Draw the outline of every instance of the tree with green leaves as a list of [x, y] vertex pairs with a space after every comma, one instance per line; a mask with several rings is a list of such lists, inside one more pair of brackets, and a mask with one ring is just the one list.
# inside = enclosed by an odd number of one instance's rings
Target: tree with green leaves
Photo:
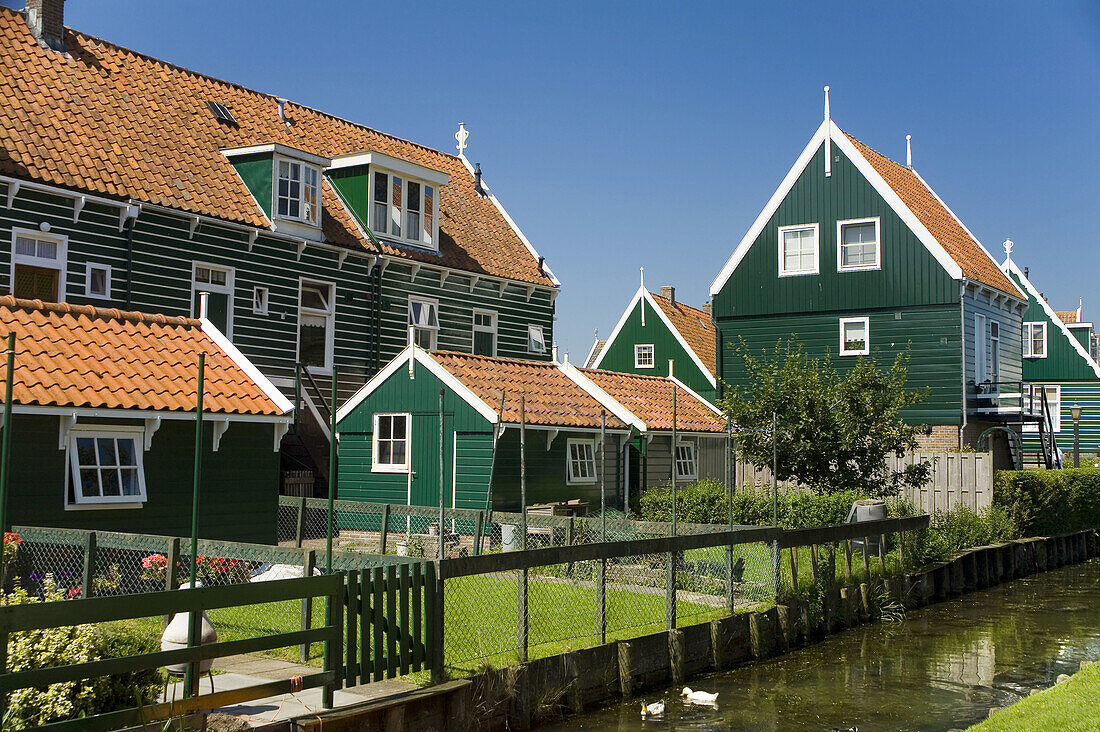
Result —
[[735, 436], [738, 452], [756, 466], [771, 466], [773, 457], [772, 419], [776, 419], [775, 445], [779, 480], [793, 480], [826, 494], [847, 490], [866, 491], [875, 496], [896, 495], [902, 487], [924, 485], [931, 471], [927, 464], [910, 465], [898, 472], [888, 468], [885, 457], [917, 449], [918, 427], [904, 423], [900, 416], [901, 410], [924, 400], [929, 389], [906, 389], [910, 350], [898, 354], [888, 371], [880, 369], [874, 357], [858, 357], [849, 369], [838, 371], [827, 353], [821, 360], [809, 357], [797, 340], [778, 341], [773, 353], [751, 354], [742, 338], [737, 354], [744, 360], [747, 384], [728, 388], [720, 404], [739, 429]]

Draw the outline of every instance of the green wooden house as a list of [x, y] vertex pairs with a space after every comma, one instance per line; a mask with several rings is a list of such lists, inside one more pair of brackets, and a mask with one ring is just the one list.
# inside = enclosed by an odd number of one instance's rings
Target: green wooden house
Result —
[[1023, 386], [1030, 399], [1039, 401], [1044, 391], [1050, 414], [1050, 420], [1024, 426], [1024, 446], [1030, 458], [1041, 453], [1042, 429], [1051, 429], [1057, 447], [1068, 456], [1072, 452], [1073, 424], [1070, 410], [1075, 404], [1081, 407], [1079, 430], [1080, 452], [1092, 455], [1100, 454], [1100, 368], [1094, 354], [1096, 339], [1092, 322], [1082, 321], [1080, 308], [1068, 311], [1054, 311], [1047, 299], [1030, 280], [1028, 271], [1019, 267], [1011, 256], [1012, 244], [1006, 241], [1007, 256], [1002, 265], [1003, 269], [1028, 295], [1028, 307], [1023, 317]]
[[[151, 312], [197, 315], [205, 292], [208, 318], [291, 400], [299, 383], [300, 428], [284, 439], [283, 468], [315, 470], [323, 488], [327, 461], [326, 399], [333, 366], [339, 367], [341, 399], [349, 396], [407, 345], [410, 334], [423, 346], [549, 361], [558, 280], [465, 155], [468, 134], [461, 128], [457, 154], [448, 154], [267, 94], [207, 76], [67, 28], [57, 38], [19, 12], [0, 7], [0, 61], [6, 98], [0, 108], [0, 291], [26, 298]], [[47, 0], [54, 15], [63, 11], [63, 0]]]
[[907, 348], [910, 352], [909, 386], [930, 388], [928, 399], [904, 412], [905, 420], [924, 427], [924, 449], [956, 449], [991, 439], [1001, 465], [1010, 465], [1009, 447], [1024, 415], [1020, 397], [1022, 317], [1028, 298], [911, 165], [908, 143], [906, 164], [898, 164], [842, 131], [829, 117], [827, 92], [824, 120], [712, 284], [713, 312], [720, 339], [716, 366], [720, 384], [744, 384], [744, 361], [738, 354], [740, 338], [756, 354], [773, 349], [779, 340], [796, 337], [813, 357], [828, 354], [840, 368], [872, 355], [885, 365]]
[[290, 424], [291, 403], [208, 321], [64, 304], [46, 304], [3, 296], [0, 300], [0, 340], [16, 334], [12, 408], [10, 471], [7, 522], [13, 524], [185, 536], [190, 534], [198, 356], [206, 353], [199, 534], [206, 538], [274, 544], [278, 503], [279, 445]]
[[605, 342], [597, 340], [585, 361], [586, 366], [620, 372], [647, 375], [668, 376], [671, 364], [673, 375], [708, 401], [715, 401], [717, 394], [715, 370], [716, 331], [711, 319], [709, 304], [702, 309], [689, 306], [677, 300], [675, 287], [662, 286], [659, 294], [647, 291], [643, 281]]
[[[598, 509], [603, 491], [609, 506], [621, 509], [634, 489], [671, 482], [673, 468], [680, 480], [723, 476], [726, 440], [723, 419], [716, 409], [675, 379], [579, 369], [572, 365], [424, 350], [412, 345], [385, 367], [338, 410], [340, 479], [339, 494], [344, 499], [438, 507], [441, 498], [446, 507], [506, 510], [520, 509], [520, 446], [523, 439], [528, 504], [578, 500]], [[631, 475], [630, 451], [646, 444], [648, 457], [645, 473]], [[677, 392], [675, 458], [672, 451], [674, 387]]]

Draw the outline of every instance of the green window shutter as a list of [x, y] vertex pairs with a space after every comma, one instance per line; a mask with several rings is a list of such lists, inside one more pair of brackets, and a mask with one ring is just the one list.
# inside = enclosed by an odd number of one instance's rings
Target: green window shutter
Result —
[[494, 356], [494, 334], [490, 332], [480, 331], [475, 331], [473, 335], [473, 353], [476, 355]]

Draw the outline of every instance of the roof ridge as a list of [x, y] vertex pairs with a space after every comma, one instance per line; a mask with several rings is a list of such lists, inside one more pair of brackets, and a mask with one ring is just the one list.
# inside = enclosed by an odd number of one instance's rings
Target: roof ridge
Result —
[[[172, 62], [68, 26], [63, 27], [74, 35], [101, 44], [112, 47], [118, 50], [208, 81], [236, 88], [255, 95], [269, 98], [273, 100], [284, 99], [290, 104], [329, 118], [391, 139], [418, 147], [424, 150], [458, 160], [458, 156], [411, 140], [406, 139], [307, 105], [276, 94], [262, 91]], [[0, 8], [9, 11], [14, 15], [22, 18], [22, 12], [6, 7]]]
[[646, 374], [640, 374], [588, 367], [577, 367], [579, 371], [600, 374], [606, 374], [615, 377], [619, 377], [639, 379], [658, 380], [664, 382], [671, 382], [670, 378], [666, 376], [661, 376]]
[[55, 313], [63, 315], [71, 314], [102, 318], [108, 320], [121, 320], [129, 322], [178, 326], [202, 327], [201, 320], [182, 316], [169, 316], [162, 314], [146, 314], [139, 311], [122, 311], [116, 308], [101, 308], [90, 305], [80, 305], [63, 302], [56, 303], [17, 298], [11, 295], [0, 296], [0, 307]]
[[650, 295], [656, 298], [660, 298], [674, 307], [682, 307], [696, 312], [702, 315], [708, 315], [705, 311], [698, 307], [693, 306], [678, 300], [674, 301], [658, 293], [649, 290]]
[[516, 364], [528, 366], [555, 367], [558, 365], [553, 361], [543, 361], [513, 357], [491, 356], [458, 351], [436, 349], [427, 352], [435, 356], [442, 356], [447, 357], [454, 356], [469, 359], [474, 359]]

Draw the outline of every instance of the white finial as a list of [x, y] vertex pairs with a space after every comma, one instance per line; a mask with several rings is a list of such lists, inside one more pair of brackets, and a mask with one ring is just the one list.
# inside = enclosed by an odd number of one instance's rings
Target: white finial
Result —
[[558, 346], [556, 342], [552, 346], [552, 362], [557, 363], [558, 361]]
[[826, 85], [824, 88], [825, 99], [824, 100], [824, 118], [826, 121], [830, 121], [830, 97], [829, 99], [830, 86]]
[[639, 268], [640, 272], [640, 286], [644, 288], [644, 266], [643, 266]]
[[831, 130], [830, 107], [829, 93], [830, 88], [827, 84], [824, 88], [825, 99], [824, 108], [824, 118], [826, 127], [825, 134], [825, 149], [824, 172], [826, 177], [831, 177]]
[[1011, 239], [1006, 239], [1003, 244], [1006, 255], [1006, 260], [1011, 260], [1011, 254], [1015, 245]]
[[464, 156], [464, 151], [467, 146], [466, 141], [470, 133], [466, 129], [464, 123], [460, 123], [459, 128], [455, 135], [455, 138], [457, 142], [457, 147], [460, 156]]
[[911, 139], [911, 135], [907, 133], [906, 138], [906, 165], [908, 168], [912, 168], [912, 160]]

